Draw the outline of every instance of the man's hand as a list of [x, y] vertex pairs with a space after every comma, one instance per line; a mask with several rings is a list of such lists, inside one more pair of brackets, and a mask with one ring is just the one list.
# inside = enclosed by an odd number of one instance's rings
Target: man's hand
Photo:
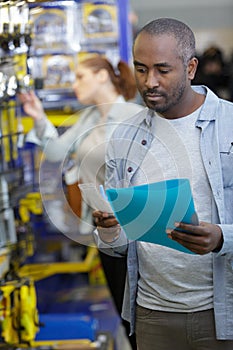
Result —
[[112, 227], [118, 225], [118, 222], [113, 214], [99, 211], [95, 210], [93, 213], [93, 215], [94, 221], [97, 227], [101, 227], [106, 228]]
[[93, 213], [93, 217], [96, 225], [99, 230], [98, 229], [99, 236], [103, 241], [107, 243], [111, 243], [118, 239], [121, 231], [120, 226], [114, 215], [104, 212], [98, 211], [94, 211]]
[[223, 237], [222, 232], [220, 227], [216, 225], [204, 222], [200, 222], [198, 226], [187, 224], [181, 222], [179, 223], [175, 223], [176, 229], [171, 230], [171, 229], [166, 230], [168, 237], [176, 241], [193, 252], [202, 255], [206, 254], [215, 250], [217, 251], [221, 249], [223, 242]]

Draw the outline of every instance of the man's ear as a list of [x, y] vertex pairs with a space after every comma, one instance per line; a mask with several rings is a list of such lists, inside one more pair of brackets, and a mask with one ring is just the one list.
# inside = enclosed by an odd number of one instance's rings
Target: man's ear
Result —
[[198, 59], [195, 57], [193, 57], [193, 59], [192, 57], [188, 63], [188, 68], [187, 66], [188, 72], [188, 76], [190, 80], [193, 80], [195, 76], [197, 69], [198, 63]]

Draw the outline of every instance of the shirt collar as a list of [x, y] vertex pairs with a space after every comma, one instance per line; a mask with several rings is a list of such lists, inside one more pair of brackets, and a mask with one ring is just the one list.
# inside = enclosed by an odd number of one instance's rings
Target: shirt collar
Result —
[[152, 126], [153, 118], [155, 114], [154, 110], [150, 109], [147, 106], [145, 109], [145, 115], [144, 120], [148, 127], [151, 127]]
[[207, 87], [203, 85], [201, 86], [192, 86], [193, 90], [197, 92], [198, 93], [205, 95], [206, 97], [198, 119], [200, 121], [209, 121], [214, 120], [216, 119], [217, 111], [219, 104], [220, 98], [216, 95]]
[[[216, 111], [218, 104], [219, 98], [207, 87], [203, 85], [201, 86], [192, 86], [193, 90], [197, 92], [206, 96], [206, 98], [203, 104], [203, 108], [201, 110], [201, 114], [200, 112], [198, 120], [215, 120], [216, 118]], [[147, 125], [147, 126], [151, 127], [152, 126], [153, 118], [156, 112], [153, 110], [147, 107], [144, 109], [148, 112], [145, 113], [144, 120]]]

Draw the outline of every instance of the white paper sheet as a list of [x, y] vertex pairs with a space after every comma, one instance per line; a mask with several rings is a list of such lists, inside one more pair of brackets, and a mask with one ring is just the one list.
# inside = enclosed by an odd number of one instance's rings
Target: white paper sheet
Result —
[[84, 184], [80, 184], [78, 185], [81, 191], [82, 197], [85, 202], [94, 210], [98, 210], [109, 213], [113, 213], [111, 206], [108, 201], [104, 200], [104, 199], [101, 195], [99, 190], [94, 183], [86, 183]]

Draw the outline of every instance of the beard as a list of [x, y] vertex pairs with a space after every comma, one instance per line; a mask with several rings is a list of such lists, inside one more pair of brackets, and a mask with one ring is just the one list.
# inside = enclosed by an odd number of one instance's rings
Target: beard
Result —
[[[172, 90], [167, 93], [163, 92], [162, 94], [158, 89], [148, 89], [142, 93], [142, 97], [147, 107], [161, 114], [165, 113], [166, 112], [176, 106], [181, 100], [185, 90], [186, 84], [185, 86], [185, 82], [183, 79], [182, 83], [177, 84], [176, 86], [172, 88]], [[148, 94], [159, 94], [161, 97], [161, 101], [155, 101], [151, 100], [148, 98]]]

